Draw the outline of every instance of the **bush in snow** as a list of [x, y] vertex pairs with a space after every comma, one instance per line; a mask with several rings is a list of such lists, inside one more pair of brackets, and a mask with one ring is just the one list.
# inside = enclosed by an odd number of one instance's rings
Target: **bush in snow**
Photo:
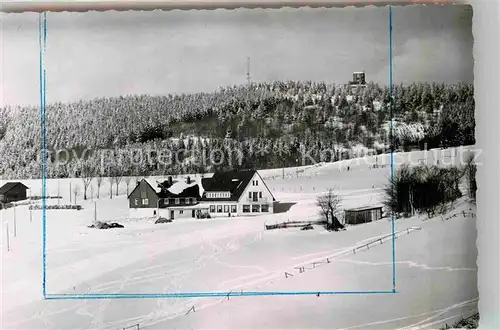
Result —
[[160, 217], [160, 218], [155, 221], [155, 224], [166, 223], [170, 223], [173, 221], [170, 219], [168, 219]]
[[87, 227], [92, 228], [102, 229], [117, 228], [124, 228], [124, 226], [120, 224], [115, 222], [111, 223], [109, 223], [97, 221], [97, 222]]
[[412, 168], [405, 164], [395, 173], [394, 180], [390, 179], [388, 184], [385, 189], [385, 199], [384, 203], [391, 212], [397, 214], [401, 214], [405, 217], [411, 216], [417, 213], [426, 213], [429, 217], [433, 217], [438, 210], [440, 213], [445, 212], [447, 205], [462, 196], [459, 186], [459, 182], [463, 175], [462, 171], [455, 167], [441, 168], [434, 166], [420, 166]]

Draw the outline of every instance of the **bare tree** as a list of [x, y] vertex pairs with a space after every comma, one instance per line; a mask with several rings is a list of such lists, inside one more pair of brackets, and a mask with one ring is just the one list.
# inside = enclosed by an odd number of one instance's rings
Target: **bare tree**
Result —
[[74, 197], [74, 202], [76, 206], [77, 196], [81, 195], [80, 194], [80, 187], [76, 185], [73, 188], [73, 192], [72, 190]]
[[330, 188], [327, 192], [317, 197], [317, 205], [320, 209], [320, 214], [326, 221], [327, 225], [327, 229], [332, 229], [337, 230], [343, 227], [338, 220], [335, 215], [339, 212], [339, 206], [341, 202], [341, 198], [338, 192]]
[[321, 195], [317, 197], [317, 201], [316, 203], [317, 205], [320, 209], [319, 213], [323, 220], [329, 223], [329, 215], [330, 213], [328, 205], [328, 200], [327, 195]]
[[126, 191], [128, 197], [129, 194], [129, 187], [131, 180], [132, 182], [132, 177], [128, 176], [124, 178], [124, 181], [126, 185]]
[[110, 175], [109, 177], [108, 175], [109, 186], [110, 184], [109, 196], [111, 200], [113, 196], [113, 192], [112, 188], [113, 188], [114, 177]]
[[81, 169], [81, 177], [83, 182], [84, 192], [84, 200], [87, 200], [87, 194], [88, 188], [92, 182], [93, 179], [95, 174], [95, 168], [91, 163], [87, 161], [82, 164]]
[[99, 177], [98, 175], [96, 179], [97, 189], [97, 197], [99, 200], [100, 194], [100, 188], [102, 184], [103, 178], [103, 177], [99, 175]]
[[114, 177], [114, 181], [116, 189], [115, 194], [117, 197], [119, 193], [119, 185], [123, 179], [122, 174], [117, 171]]

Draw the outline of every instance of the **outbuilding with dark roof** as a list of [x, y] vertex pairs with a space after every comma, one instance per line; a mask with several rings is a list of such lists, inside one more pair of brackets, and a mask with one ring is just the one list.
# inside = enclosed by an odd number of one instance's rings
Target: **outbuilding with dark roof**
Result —
[[27, 190], [30, 189], [20, 182], [8, 182], [1, 187], [0, 188], [0, 203], [7, 203], [19, 201], [27, 199]]

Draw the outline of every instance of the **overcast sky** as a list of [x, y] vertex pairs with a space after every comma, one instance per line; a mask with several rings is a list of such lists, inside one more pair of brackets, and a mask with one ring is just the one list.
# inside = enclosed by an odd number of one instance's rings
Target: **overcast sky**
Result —
[[[366, 70], [367, 80], [389, 85], [389, 9], [382, 7], [359, 8], [250, 10], [119, 12], [47, 13], [47, 102], [66, 101], [127, 94], [161, 94], [211, 91], [222, 85], [246, 83], [246, 56], [251, 57], [251, 76], [253, 81], [287, 80], [309, 80], [344, 83], [351, 79], [353, 71]], [[473, 82], [473, 64], [472, 9], [468, 6], [409, 6], [393, 8], [394, 64], [394, 83], [420, 81]], [[1, 104], [39, 104], [39, 70], [38, 13], [1, 14]]]

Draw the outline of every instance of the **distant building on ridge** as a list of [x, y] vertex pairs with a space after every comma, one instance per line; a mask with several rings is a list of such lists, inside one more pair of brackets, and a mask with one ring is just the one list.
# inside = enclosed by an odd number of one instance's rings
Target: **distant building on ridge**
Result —
[[364, 71], [360, 71], [362, 72], [354, 72], [353, 75], [353, 80], [348, 83], [352, 86], [366, 87], [366, 76]]

